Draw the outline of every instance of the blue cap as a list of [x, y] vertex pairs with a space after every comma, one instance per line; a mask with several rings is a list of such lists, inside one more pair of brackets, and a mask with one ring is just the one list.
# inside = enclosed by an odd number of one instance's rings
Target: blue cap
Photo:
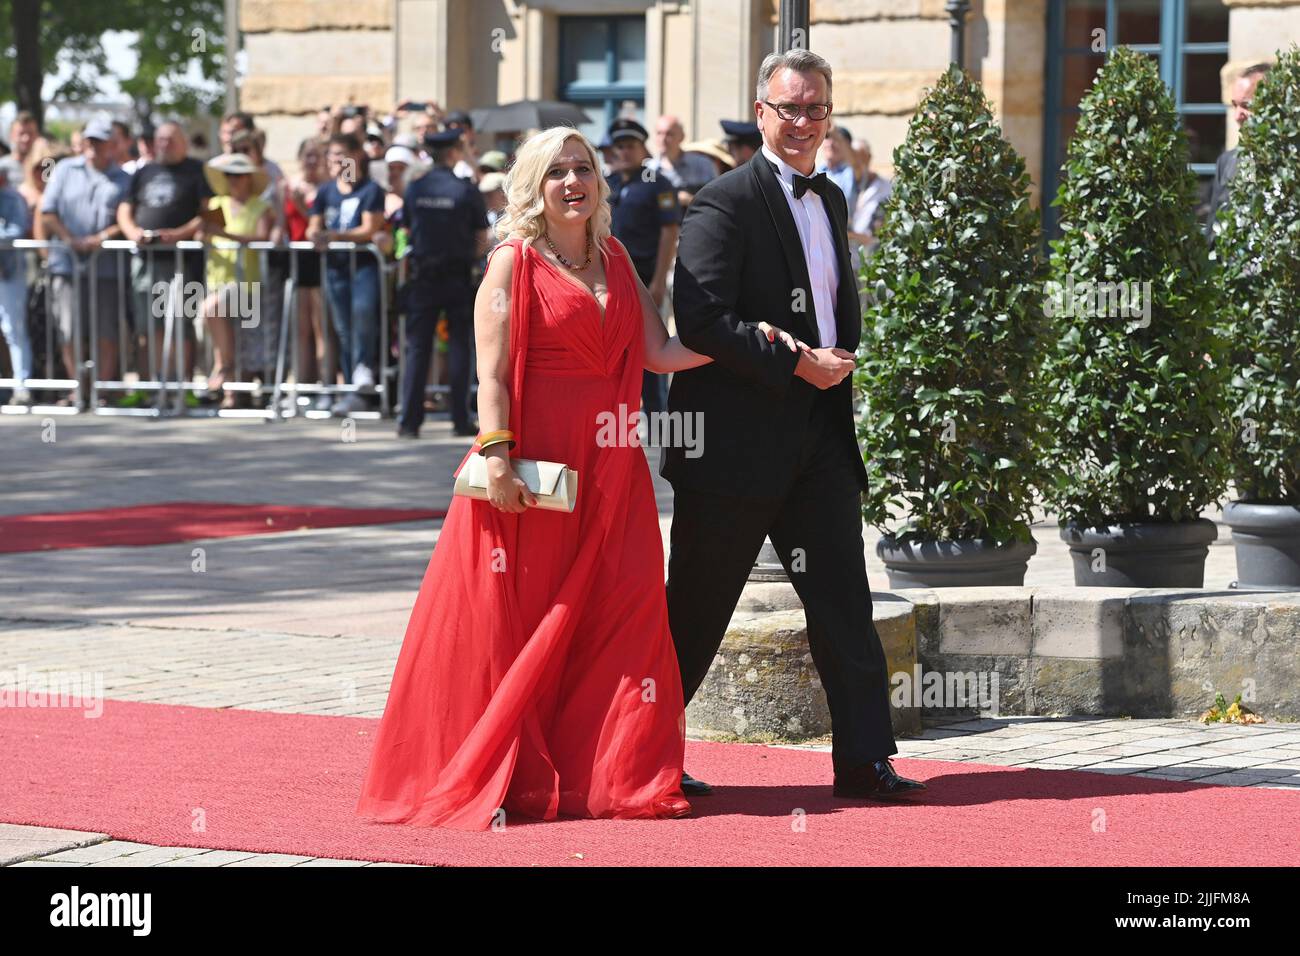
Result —
[[762, 141], [761, 133], [757, 124], [750, 122], [727, 120], [720, 120], [720, 124], [727, 139], [758, 148]]
[[644, 144], [647, 140], [649, 135], [645, 127], [634, 119], [625, 117], [616, 120], [609, 126], [607, 135], [611, 143], [623, 138], [635, 138]]
[[450, 129], [426, 134], [424, 141], [426, 146], [433, 148], [445, 148], [453, 145], [460, 141], [462, 136], [462, 131], [459, 129]]

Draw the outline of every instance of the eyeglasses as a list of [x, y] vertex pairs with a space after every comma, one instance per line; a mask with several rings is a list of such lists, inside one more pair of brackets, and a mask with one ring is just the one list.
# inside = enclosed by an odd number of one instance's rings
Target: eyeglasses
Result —
[[795, 121], [801, 113], [806, 113], [810, 121], [821, 121], [826, 119], [831, 112], [832, 104], [815, 103], [805, 106], [789, 103], [775, 104], [769, 101], [764, 100], [764, 104], [774, 109], [780, 118], [786, 121]]

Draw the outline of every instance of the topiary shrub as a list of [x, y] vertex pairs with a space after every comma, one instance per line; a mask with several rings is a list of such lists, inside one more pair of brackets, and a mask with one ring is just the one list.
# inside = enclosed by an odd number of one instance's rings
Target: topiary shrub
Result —
[[1204, 238], [1196, 220], [1197, 184], [1188, 164], [1188, 147], [1174, 105], [1152, 59], [1124, 47], [1114, 50], [1081, 103], [1081, 117], [1068, 151], [1056, 204], [1061, 208], [1061, 238], [1051, 243], [1052, 284], [1045, 306], [1056, 327], [1056, 345], [1046, 357], [1052, 444], [1048, 453], [1060, 469], [1047, 494], [1064, 524], [1098, 527], [1129, 522], [1189, 522], [1220, 497], [1227, 480], [1226, 346], [1216, 327], [1221, 302]]
[[906, 140], [894, 153], [895, 177], [877, 250], [863, 265], [865, 284], [871, 295], [854, 383], [865, 406], [858, 432], [870, 481], [863, 505], [864, 520], [883, 530], [902, 517], [895, 540], [951, 541], [982, 538], [998, 545], [1029, 541], [1036, 484], [1041, 478], [1037, 441], [1041, 407], [1038, 374], [1045, 264], [1041, 261], [1038, 216], [1031, 204], [1025, 162], [1003, 137], [979, 84], [954, 66], [929, 91], [910, 122]]
[[1231, 345], [1233, 374], [1229, 390], [1234, 429], [1232, 471], [1238, 497], [1247, 502], [1300, 505], [1300, 126], [1300, 50], [1293, 46], [1261, 81], [1252, 100], [1251, 117], [1241, 130], [1235, 177], [1230, 182], [1228, 204], [1216, 221], [1216, 253], [1223, 265], [1225, 331]]

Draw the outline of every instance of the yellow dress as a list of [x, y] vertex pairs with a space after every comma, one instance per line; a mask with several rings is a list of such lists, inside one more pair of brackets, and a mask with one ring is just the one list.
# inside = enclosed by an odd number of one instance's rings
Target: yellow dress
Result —
[[[209, 201], [209, 209], [219, 209], [223, 214], [227, 231], [238, 234], [247, 235], [255, 233], [258, 220], [270, 207], [260, 196], [252, 196], [237, 209], [233, 197], [228, 196], [213, 196]], [[220, 287], [238, 281], [236, 259], [239, 251], [232, 248], [221, 248], [214, 244], [209, 251], [207, 267], [207, 279], [210, 292]], [[243, 281], [252, 282], [261, 280], [257, 253], [246, 249], [242, 251], [243, 259]], [[219, 238], [217, 242], [230, 242]]]

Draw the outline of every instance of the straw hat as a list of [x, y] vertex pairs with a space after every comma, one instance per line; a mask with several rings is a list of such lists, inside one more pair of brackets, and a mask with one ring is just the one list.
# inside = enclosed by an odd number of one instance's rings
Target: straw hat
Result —
[[485, 168], [494, 172], [503, 173], [507, 164], [507, 156], [503, 151], [497, 150], [491, 150], [483, 154], [479, 157], [478, 164], [480, 168]]
[[206, 163], [204, 169], [206, 178], [214, 193], [218, 195], [228, 195], [230, 191], [227, 175], [250, 175], [252, 179], [251, 195], [260, 195], [269, 185], [269, 175], [262, 169], [253, 163], [247, 155], [240, 153], [229, 153], [216, 156]]
[[701, 153], [719, 161], [728, 169], [734, 168], [735, 162], [732, 156], [719, 142], [712, 140], [702, 140], [683, 144], [682, 152], [690, 152]]

